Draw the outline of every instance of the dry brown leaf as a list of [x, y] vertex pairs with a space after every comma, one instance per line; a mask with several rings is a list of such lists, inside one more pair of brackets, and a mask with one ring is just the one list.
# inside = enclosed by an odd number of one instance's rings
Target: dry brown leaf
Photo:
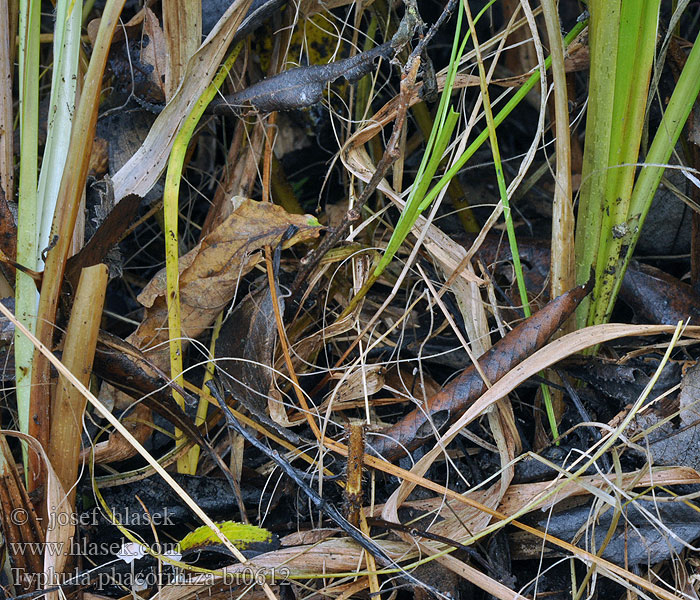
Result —
[[164, 34], [157, 17], [148, 7], [144, 7], [144, 15], [143, 34], [148, 37], [149, 41], [143, 40], [140, 56], [140, 61], [145, 65], [150, 65], [154, 68], [149, 74], [149, 80], [161, 90], [165, 96], [165, 75], [167, 64], [167, 51]]
[[338, 384], [331, 393], [335, 402], [341, 403], [368, 397], [381, 390], [384, 384], [384, 369], [382, 365], [364, 365], [346, 376], [343, 374], [335, 374], [330, 378], [340, 380]]
[[[295, 235], [285, 243], [285, 247], [317, 236], [321, 228], [316, 219], [307, 215], [293, 215], [273, 204], [245, 200], [228, 218], [179, 261], [181, 308], [181, 326], [183, 337], [195, 338], [211, 325], [216, 317], [233, 297], [240, 278], [251, 270], [260, 258], [260, 251], [265, 245], [277, 246], [291, 225], [297, 228]], [[147, 307], [143, 322], [126, 340], [141, 350], [149, 350], [148, 357], [151, 363], [165, 372], [169, 372], [169, 359], [167, 322], [166, 281], [165, 272], [161, 270], [144, 289], [138, 299]], [[116, 408], [124, 408], [134, 402], [130, 397], [104, 385], [101, 396], [107, 401], [111, 400]], [[109, 459], [112, 444], [111, 440], [96, 446], [99, 456]]]
[[[250, 271], [260, 259], [259, 251], [265, 246], [276, 246], [291, 225], [299, 229], [284, 247], [318, 236], [321, 228], [316, 219], [308, 215], [292, 215], [276, 205], [246, 200], [218, 227], [201, 241], [196, 247], [181, 258], [179, 263], [182, 330], [184, 337], [195, 337], [200, 335], [232, 298], [240, 278]], [[136, 332], [129, 337], [128, 341], [141, 349], [149, 348], [165, 340], [167, 334], [162, 328], [167, 321], [166, 290], [166, 279], [164, 270], [155, 276], [138, 297], [139, 301], [147, 307], [146, 316]], [[165, 361], [156, 359], [152, 352], [148, 357], [159, 367], [167, 367], [167, 347], [164, 352]]]

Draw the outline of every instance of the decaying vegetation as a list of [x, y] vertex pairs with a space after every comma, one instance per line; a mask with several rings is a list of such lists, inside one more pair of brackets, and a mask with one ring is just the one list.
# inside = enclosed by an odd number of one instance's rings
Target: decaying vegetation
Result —
[[426, 1], [193, 0], [129, 1], [10, 0], [0, 4], [0, 328], [4, 403], [0, 487], [3, 565], [0, 581], [6, 597], [138, 597], [179, 600], [196, 597], [339, 598], [403, 597], [472, 598], [697, 597], [700, 534], [697, 342], [700, 331], [699, 140], [696, 101], [700, 88], [697, 5], [656, 0]]

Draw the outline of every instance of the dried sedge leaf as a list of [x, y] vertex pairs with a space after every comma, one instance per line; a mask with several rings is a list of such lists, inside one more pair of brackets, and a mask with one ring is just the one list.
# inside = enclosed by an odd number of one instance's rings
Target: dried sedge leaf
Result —
[[[364, 551], [358, 544], [348, 538], [326, 540], [314, 545], [289, 547], [256, 556], [244, 564], [235, 564], [225, 568], [224, 571], [231, 574], [257, 572], [264, 573], [282, 573], [281, 566], [288, 570], [290, 576], [299, 576], [318, 573], [354, 572], [362, 560]], [[164, 587], [158, 594], [158, 600], [184, 600], [204, 591], [217, 582], [217, 578], [210, 575], [204, 575], [200, 578], [193, 576], [190, 580], [192, 585], [177, 584]], [[415, 546], [396, 541], [378, 540], [375, 542], [394, 560], [406, 560], [414, 557], [418, 554]], [[199, 578], [200, 584], [196, 583]]]

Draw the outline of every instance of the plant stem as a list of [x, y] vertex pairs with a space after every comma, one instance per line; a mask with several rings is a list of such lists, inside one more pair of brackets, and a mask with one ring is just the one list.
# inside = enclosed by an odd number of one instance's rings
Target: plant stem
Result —
[[[95, 130], [102, 79], [113, 34], [125, 0], [107, 0], [103, 12], [78, 107], [75, 114], [67, 159], [61, 182], [52, 228], [52, 248], [48, 251], [42, 284], [36, 330], [36, 337], [46, 346], [51, 348], [55, 328], [54, 324], [63, 280], [63, 276], [82, 195], [85, 189], [89, 162]], [[31, 400], [29, 429], [46, 449], [50, 426], [49, 419], [51, 402], [50, 391], [50, 374], [49, 361], [37, 348], [34, 353], [32, 372]], [[41, 485], [41, 479], [35, 478], [32, 485]]]
[[[178, 222], [179, 214], [179, 190], [186, 153], [196, 127], [205, 109], [212, 100], [231, 69], [242, 47], [242, 43], [238, 43], [228, 57], [209, 86], [204, 91], [185, 120], [175, 139], [170, 156], [166, 176], [164, 194], [164, 221], [165, 237], [168, 317], [171, 376], [176, 383], [182, 386], [182, 355], [179, 277]], [[189, 452], [185, 457], [178, 459], [178, 472], [193, 474], [197, 470], [198, 452]], [[178, 392], [173, 391], [174, 400], [184, 409], [184, 400]], [[175, 429], [176, 445], [181, 434], [180, 429]]]
[[642, 227], [668, 161], [694, 104], [700, 93], [700, 42], [696, 39], [676, 85], [661, 122], [646, 157], [645, 163], [640, 172], [633, 190], [629, 206], [629, 215], [625, 223], [625, 234], [621, 241], [626, 251], [620, 256], [616, 269], [617, 276], [612, 293], [609, 299], [605, 318], [609, 318], [623, 278], [638, 239]]
[[[24, 0], [20, 4], [19, 25], [19, 73], [20, 87], [19, 96], [20, 116], [19, 207], [17, 241], [17, 262], [32, 270], [37, 270], [37, 199], [39, 64], [40, 0]], [[16, 390], [20, 431], [27, 434], [30, 429], [30, 401], [32, 369], [33, 344], [17, 330], [15, 336], [15, 356]], [[15, 292], [17, 317], [32, 333], [35, 329], [37, 305], [37, 291], [33, 278], [17, 270]], [[23, 450], [28, 488], [32, 489], [32, 468], [28, 464], [25, 444]]]
[[[576, 233], [576, 281], [585, 281], [589, 280], [591, 269], [596, 265], [601, 230], [603, 202], [605, 191], [613, 114], [614, 85], [616, 72], [621, 0], [591, 0], [589, 9], [591, 14], [589, 33], [590, 55], [590, 76], [586, 131], [586, 140]], [[586, 323], [590, 300], [586, 297], [577, 310], [577, 327], [582, 328]]]
[[639, 154], [656, 40], [660, 0], [625, 0], [622, 5], [617, 66], [614, 87], [613, 109], [605, 189], [601, 214], [602, 218], [596, 264], [596, 285], [588, 316], [588, 324], [598, 324], [606, 322], [609, 318], [608, 309], [617, 276], [617, 265], [623, 252], [624, 226], [628, 218], [635, 173], [635, 167]]

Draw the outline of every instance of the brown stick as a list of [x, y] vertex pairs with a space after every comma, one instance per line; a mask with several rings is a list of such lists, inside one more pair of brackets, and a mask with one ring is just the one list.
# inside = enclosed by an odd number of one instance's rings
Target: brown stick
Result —
[[[87, 387], [90, 379], [108, 280], [108, 269], [103, 263], [83, 269], [81, 274], [71, 315], [67, 330], [62, 359], [66, 367]], [[50, 461], [64, 489], [69, 490], [68, 501], [73, 506], [76, 490], [74, 485], [78, 475], [80, 459], [82, 425], [87, 399], [71, 384], [64, 377], [60, 377], [51, 417], [51, 432], [48, 451]]]

